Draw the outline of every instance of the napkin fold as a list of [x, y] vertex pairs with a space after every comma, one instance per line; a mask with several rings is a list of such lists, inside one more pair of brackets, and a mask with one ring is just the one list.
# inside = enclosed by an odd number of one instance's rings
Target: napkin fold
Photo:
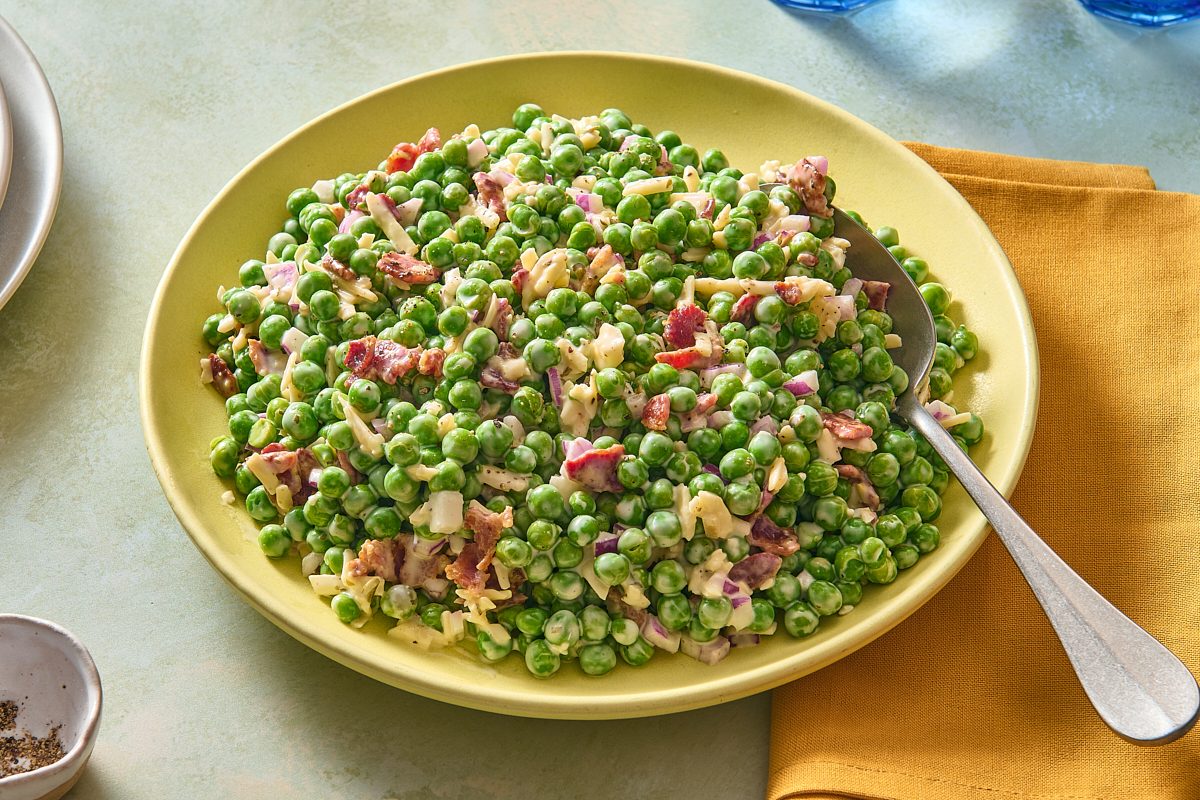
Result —
[[[1031, 307], [1041, 358], [1041, 401], [1032, 448], [1011, 501], [1040, 535], [1098, 590], [1200, 674], [1200, 303], [1200, 196], [1156, 191], [1148, 171], [1139, 167], [1062, 162], [909, 144], [968, 200], [991, 228], [1012, 262]], [[881, 800], [1091, 800], [1200, 798], [1200, 731], [1158, 749], [1137, 747], [1112, 735], [1092, 709], [1045, 617], [1000, 542], [992, 535], [954, 581], [913, 616], [874, 643], [833, 665], [775, 691], [768, 798], [869, 798]], [[1005, 347], [1004, 341], [987, 341], [982, 349]]]

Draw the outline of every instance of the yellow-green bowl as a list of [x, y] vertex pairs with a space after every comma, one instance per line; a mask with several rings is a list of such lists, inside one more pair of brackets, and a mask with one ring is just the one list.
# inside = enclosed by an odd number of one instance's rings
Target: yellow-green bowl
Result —
[[213, 389], [200, 385], [197, 361], [206, 350], [199, 334], [203, 318], [217, 310], [216, 287], [237, 284], [237, 268], [246, 258], [262, 256], [267, 238], [277, 231], [289, 191], [339, 173], [373, 168], [399, 140], [414, 140], [431, 124], [453, 132], [474, 121], [484, 127], [507, 125], [514, 107], [530, 100], [563, 115], [577, 116], [616, 106], [653, 129], [671, 128], [698, 148], [721, 147], [736, 166], [755, 171], [764, 159], [826, 154], [838, 183], [838, 204], [860, 211], [870, 222], [898, 227], [908, 248], [925, 258], [957, 297], [953, 313], [979, 333], [983, 354], [960, 373], [954, 400], [983, 414], [989, 433], [972, 455], [1002, 492], [1012, 490], [1028, 449], [1037, 405], [1037, 353], [1029, 312], [1011, 267], [986, 226], [963, 199], [926, 164], [886, 135], [844, 111], [787, 86], [726, 69], [683, 60], [619, 53], [548, 53], [475, 62], [402, 81], [346, 104], [294, 132], [240, 172], [200, 216], [178, 248], [159, 285], [145, 332], [141, 368], [141, 411], [149, 454], [170, 504], [198, 548], [248, 603], [300, 641], [353, 669], [398, 687], [439, 700], [502, 713], [551, 718], [618, 718], [670, 713], [723, 702], [768, 689], [821, 668], [870, 642], [910, 615], [957, 573], [986, 537], [985, 521], [959, 487], [949, 490], [941, 518], [942, 546], [887, 587], [871, 587], [853, 614], [825, 619], [816, 634], [802, 641], [780, 634], [758, 647], [738, 649], [715, 667], [661, 653], [641, 669], [622, 665], [603, 678], [589, 678], [569, 664], [550, 680], [535, 680], [517, 657], [487, 666], [465, 650], [423, 651], [386, 637], [384, 619], [359, 631], [343, 625], [301, 576], [297, 560], [269, 561], [256, 546], [256, 529], [242, 507], [222, 504], [224, 486], [207, 465], [208, 443], [226, 429], [223, 406]]

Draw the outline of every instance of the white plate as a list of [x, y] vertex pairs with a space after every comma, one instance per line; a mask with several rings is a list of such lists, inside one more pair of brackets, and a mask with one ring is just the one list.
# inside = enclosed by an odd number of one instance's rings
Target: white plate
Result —
[[[0, 76], [7, 99], [12, 131], [10, 151], [12, 155], [6, 203], [0, 209], [0, 309], [7, 302], [29, 271], [45, 240], [57, 207], [62, 177], [62, 138], [58, 111], [53, 95], [36, 58], [7, 22], [0, 18]], [[0, 157], [5, 148], [0, 141]]]
[[0, 207], [3, 203], [9, 179], [13, 150], [11, 121], [8, 109], [2, 81], [0, 81]]

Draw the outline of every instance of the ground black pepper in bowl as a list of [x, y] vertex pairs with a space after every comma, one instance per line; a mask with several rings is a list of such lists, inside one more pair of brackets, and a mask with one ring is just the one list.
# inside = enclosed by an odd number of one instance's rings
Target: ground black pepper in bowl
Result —
[[61, 726], [55, 726], [45, 737], [36, 737], [27, 730], [16, 733], [16, 721], [20, 707], [15, 701], [0, 701], [0, 778], [31, 771], [53, 764], [63, 758], [65, 753], [59, 734]]

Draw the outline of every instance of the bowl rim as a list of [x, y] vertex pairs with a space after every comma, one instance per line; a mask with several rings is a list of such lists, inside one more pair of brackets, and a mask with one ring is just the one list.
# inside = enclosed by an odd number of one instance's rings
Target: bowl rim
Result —
[[75, 743], [59, 760], [40, 768], [0, 778], [0, 789], [13, 788], [42, 781], [57, 781], [56, 785], [60, 785], [73, 778], [94, 744], [101, 716], [103, 693], [101, 680], [94, 661], [89, 651], [75, 635], [60, 625], [48, 620], [22, 614], [2, 613], [0, 617], [0, 626], [10, 623], [43, 629], [57, 636], [70, 646], [68, 655], [72, 656], [84, 679], [85, 697], [87, 706], [83, 725]]
[[302, 618], [290, 618], [281, 600], [264, 595], [211, 540], [202, 521], [189, 504], [178, 502], [165, 488], [171, 484], [167, 452], [152, 403], [152, 369], [158, 325], [164, 322], [157, 311], [185, 253], [220, 204], [264, 161], [329, 118], [376, 97], [435, 77], [512, 62], [526, 63], [575, 58], [621, 60], [717, 73], [732, 80], [750, 81], [791, 96], [854, 127], [930, 178], [930, 189], [956, 208], [964, 221], [975, 225], [985, 249], [1002, 269], [1004, 288], [1015, 302], [1020, 323], [1014, 342], [1029, 360], [1022, 391], [1030, 406], [1006, 472], [993, 483], [1007, 497], [1016, 485], [1031, 446], [1040, 397], [1039, 354], [1029, 307], [1012, 265], [984, 221], [956, 189], [930, 165], [891, 136], [850, 112], [790, 85], [739, 70], [690, 59], [621, 51], [564, 50], [514, 54], [464, 62], [422, 73], [376, 88], [313, 118], [282, 137], [238, 171], [198, 215], [175, 250], [154, 292], [143, 337], [139, 371], [139, 411], [149, 459], [170, 506], [192, 541], [221, 577], [253, 608], [297, 640], [345, 666], [393, 686], [439, 701], [491, 712], [539, 718], [608, 719], [651, 716], [706, 707], [766, 691], [831, 664], [889, 632], [926, 603], [959, 573], [986, 539], [989, 529], [980, 512], [971, 537], [939, 569], [912, 576], [908, 593], [894, 600], [893, 613], [864, 621], [849, 642], [838, 636], [813, 648], [801, 672], [781, 666], [795, 656], [741, 672], [698, 689], [693, 685], [601, 696], [542, 694], [531, 689], [524, 691], [465, 685], [452, 687], [435, 672], [402, 675], [383, 659], [310, 632]]

